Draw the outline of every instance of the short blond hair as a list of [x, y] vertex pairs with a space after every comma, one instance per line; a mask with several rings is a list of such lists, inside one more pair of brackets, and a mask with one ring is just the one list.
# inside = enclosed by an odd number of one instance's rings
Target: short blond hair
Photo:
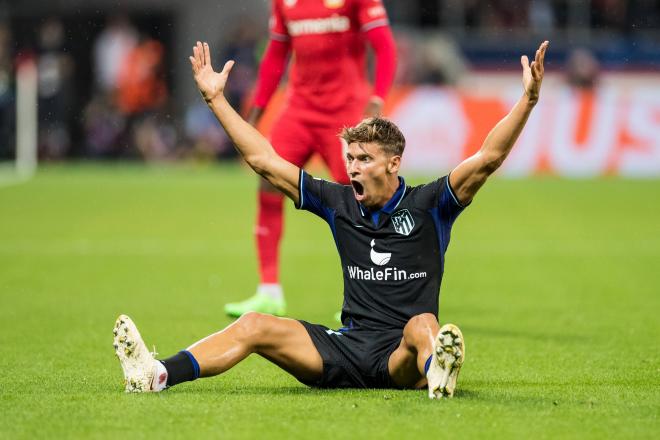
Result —
[[394, 123], [387, 119], [379, 117], [373, 117], [362, 120], [358, 125], [351, 127], [347, 127], [343, 129], [340, 135], [348, 144], [355, 143], [377, 143], [388, 155], [402, 155], [405, 147], [405, 138], [399, 129]]

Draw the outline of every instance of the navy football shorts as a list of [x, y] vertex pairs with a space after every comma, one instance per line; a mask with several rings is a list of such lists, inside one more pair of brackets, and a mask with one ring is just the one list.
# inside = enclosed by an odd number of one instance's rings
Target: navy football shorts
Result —
[[388, 361], [390, 356], [399, 345], [403, 335], [403, 329], [375, 330], [368, 330], [356, 328], [333, 330], [321, 325], [313, 324], [300, 320], [309, 334], [323, 361], [323, 374], [320, 380], [311, 382], [302, 382], [309, 386], [325, 388], [397, 388], [390, 376], [388, 370]]

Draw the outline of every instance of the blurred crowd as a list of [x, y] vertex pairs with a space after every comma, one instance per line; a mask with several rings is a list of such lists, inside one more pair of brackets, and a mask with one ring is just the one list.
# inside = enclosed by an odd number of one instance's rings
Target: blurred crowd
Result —
[[[35, 62], [38, 74], [38, 152], [41, 160], [56, 160], [74, 156], [99, 159], [140, 158], [151, 160], [166, 160], [184, 157], [221, 158], [233, 156], [234, 152], [226, 136], [204, 104], [200, 103], [183, 110], [173, 102], [170, 80], [168, 76], [165, 43], [139, 30], [125, 14], [109, 18], [90, 46], [91, 84], [81, 84], [79, 77], [81, 67], [67, 47], [64, 23], [58, 17], [44, 20], [37, 32], [36, 45], [28, 50], [15, 51], [11, 44], [11, 30], [7, 22], [0, 22], [0, 137], [0, 158], [12, 156], [15, 139], [15, 77], [17, 66], [28, 61]], [[239, 62], [227, 95], [234, 106], [241, 107], [255, 81], [257, 69], [257, 50], [261, 35], [251, 31], [257, 27], [244, 23], [239, 26], [220, 56], [231, 57]]]
[[584, 1], [562, 0], [417, 0], [416, 22], [429, 25], [448, 24], [470, 28], [487, 30], [498, 29], [547, 29], [576, 27], [577, 26], [595, 30], [618, 31], [626, 33], [641, 29], [656, 29], [660, 23], [660, 8], [657, 0], [596, 0]]
[[14, 69], [10, 42], [11, 38], [10, 27], [0, 21], [0, 157], [7, 154], [9, 150], [14, 144], [15, 140], [14, 135], [14, 126], [15, 122], [14, 113], [15, 106], [13, 89], [14, 85], [13, 83]]
[[[67, 46], [67, 30], [64, 22], [56, 17], [40, 21], [35, 42], [29, 49], [15, 47], [8, 19], [0, 22], [0, 159], [12, 155], [15, 132], [15, 66], [32, 59], [38, 67], [39, 154], [41, 159], [54, 160], [71, 157], [107, 159], [120, 158], [141, 158], [149, 160], [166, 160], [187, 157], [211, 159], [232, 157], [234, 151], [223, 131], [201, 100], [188, 108], [181, 108], [172, 97], [171, 60], [167, 59], [167, 42], [143, 30], [127, 14], [104, 18], [103, 25], [86, 46], [89, 62], [82, 65]], [[447, 16], [460, 20], [451, 26], [485, 31], [489, 29], [524, 28], [542, 29], [568, 27], [580, 12], [570, 0], [418, 0], [417, 28], [427, 25], [450, 28]], [[464, 74], [469, 64], [450, 31], [427, 38], [421, 32], [408, 32], [405, 23], [396, 33], [399, 55], [398, 83], [453, 84]], [[237, 23], [229, 38], [212, 47], [218, 48], [217, 59], [231, 58], [238, 61], [229, 86], [228, 97], [234, 106], [245, 110], [257, 73], [259, 59], [265, 45], [267, 33], [265, 27], [245, 19]], [[660, 0], [592, 0], [586, 19], [593, 29], [619, 29], [625, 32], [658, 24]], [[589, 49], [576, 47], [566, 57], [565, 71], [568, 82], [576, 87], [589, 88], [596, 85], [600, 62]], [[398, 4], [392, 6], [391, 20], [396, 24]]]

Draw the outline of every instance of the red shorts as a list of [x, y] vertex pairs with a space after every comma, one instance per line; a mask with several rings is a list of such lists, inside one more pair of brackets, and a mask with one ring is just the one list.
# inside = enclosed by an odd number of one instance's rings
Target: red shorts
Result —
[[355, 120], [339, 122], [335, 125], [316, 125], [308, 123], [298, 118], [290, 112], [284, 112], [273, 125], [270, 136], [270, 140], [276, 152], [287, 161], [301, 168], [307, 163], [314, 153], [318, 153], [328, 167], [333, 180], [342, 184], [349, 184], [345, 161], [344, 142], [339, 136], [341, 129], [345, 126], [351, 126], [360, 121], [359, 116]]

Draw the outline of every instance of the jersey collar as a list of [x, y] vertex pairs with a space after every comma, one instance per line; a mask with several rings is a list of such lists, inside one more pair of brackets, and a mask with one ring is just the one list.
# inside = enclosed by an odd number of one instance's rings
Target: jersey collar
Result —
[[364, 207], [361, 203], [358, 202], [360, 212], [363, 217], [371, 217], [374, 224], [377, 224], [379, 219], [380, 213], [391, 214], [397, 207], [400, 203], [404, 196], [406, 191], [406, 187], [404, 177], [398, 176], [399, 181], [399, 185], [397, 189], [394, 194], [388, 202], [379, 210], [371, 212], [368, 208]]

